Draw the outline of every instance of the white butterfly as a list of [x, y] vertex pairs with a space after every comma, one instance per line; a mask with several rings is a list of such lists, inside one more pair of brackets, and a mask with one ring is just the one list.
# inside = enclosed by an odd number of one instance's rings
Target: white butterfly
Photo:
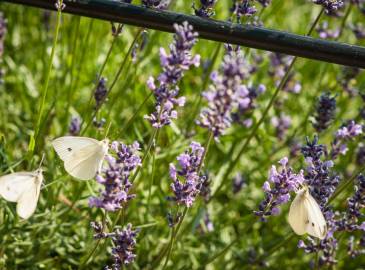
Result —
[[326, 236], [327, 232], [327, 228], [326, 221], [323, 215], [319, 206], [315, 200], [310, 194], [308, 189], [305, 185], [305, 187], [298, 191], [298, 192], [290, 207], [288, 219], [290, 225], [296, 234], [301, 235], [307, 233], [312, 236], [322, 239]]
[[66, 171], [71, 175], [76, 178], [83, 180], [88, 180], [94, 177], [98, 171], [100, 171], [104, 157], [108, 151], [109, 145], [109, 141], [105, 139], [106, 140], [99, 141], [91, 138], [83, 137], [66, 136], [55, 139], [52, 143], [55, 150], [59, 156], [64, 162], [64, 166]]
[[30, 217], [34, 212], [36, 208], [39, 197], [41, 185], [43, 181], [42, 169], [37, 170], [32, 172], [19, 172], [10, 174], [0, 177], [0, 195], [6, 200], [12, 202], [17, 202], [17, 213], [21, 218], [26, 219]]

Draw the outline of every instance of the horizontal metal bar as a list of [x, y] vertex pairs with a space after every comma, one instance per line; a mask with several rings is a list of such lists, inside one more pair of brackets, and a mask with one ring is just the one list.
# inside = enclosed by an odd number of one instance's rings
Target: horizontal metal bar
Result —
[[[64, 12], [74, 14], [143, 27], [168, 32], [174, 32], [173, 24], [188, 21], [199, 34], [201, 38], [221, 42], [234, 44], [307, 58], [344, 65], [365, 68], [365, 47], [313, 38], [281, 31], [246, 25], [242, 25], [233, 23], [202, 18], [194, 16], [142, 7], [123, 3], [113, 0], [63, 0], [66, 5]], [[42, 8], [51, 10], [55, 10], [55, 0], [1, 0], [4, 1]]]

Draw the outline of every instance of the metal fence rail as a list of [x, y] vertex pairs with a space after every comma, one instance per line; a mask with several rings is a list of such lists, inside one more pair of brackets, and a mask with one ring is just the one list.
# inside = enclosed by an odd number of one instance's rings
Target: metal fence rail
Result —
[[[259, 27], [243, 25], [209, 19], [167, 11], [157, 10], [118, 2], [114, 0], [64, 0], [66, 6], [63, 12], [85, 16], [142, 27], [168, 32], [174, 32], [173, 24], [188, 21], [199, 34], [201, 38], [245, 46], [253, 48], [288, 54], [311, 59], [329, 62], [344, 65], [365, 68], [365, 47], [318, 39], [286, 32]], [[55, 10], [55, 0], [0, 0], [4, 1], [47, 9], [51, 10]]]

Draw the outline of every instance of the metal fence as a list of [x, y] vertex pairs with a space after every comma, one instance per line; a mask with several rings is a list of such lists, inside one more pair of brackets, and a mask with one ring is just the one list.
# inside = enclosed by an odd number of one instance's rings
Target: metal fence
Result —
[[[115, 22], [168, 32], [174, 32], [173, 24], [188, 21], [199, 34], [201, 38], [221, 42], [240, 45], [248, 47], [282, 53], [317, 60], [344, 65], [365, 68], [365, 47], [358, 46], [337, 42], [324, 40], [286, 32], [248, 25], [244, 25], [233, 23], [202, 18], [195, 16], [148, 8], [122, 3], [112, 0], [64, 0], [66, 6], [63, 12]], [[56, 10], [54, 0], [2, 0], [8, 2], [15, 3], [52, 10]]]

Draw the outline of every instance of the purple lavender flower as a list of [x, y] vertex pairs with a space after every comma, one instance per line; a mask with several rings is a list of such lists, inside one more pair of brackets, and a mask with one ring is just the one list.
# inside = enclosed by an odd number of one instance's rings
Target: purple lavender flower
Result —
[[248, 92], [247, 99], [244, 100], [244, 102], [239, 102], [238, 104], [237, 111], [235, 111], [231, 114], [232, 122], [238, 123], [248, 128], [249, 127], [251, 126], [253, 122], [252, 118], [253, 110], [257, 107], [255, 103], [256, 100], [259, 96], [260, 95], [266, 91], [266, 86], [262, 84], [257, 85], [255, 86], [251, 84], [245, 87], [247, 88]]
[[298, 244], [298, 248], [302, 248], [307, 253], [317, 253], [322, 252], [322, 254], [319, 258], [319, 265], [322, 266], [326, 265], [328, 266], [336, 264], [337, 262], [334, 257], [338, 246], [337, 240], [333, 237], [327, 237], [321, 241], [317, 241], [311, 237], [307, 237], [307, 243], [303, 242], [305, 241], [300, 240]]
[[316, 105], [316, 113], [314, 117], [315, 121], [312, 123], [314, 128], [318, 132], [320, 132], [327, 129], [330, 125], [335, 117], [336, 105], [336, 98], [335, 96], [331, 97], [329, 93], [323, 93], [319, 98]]
[[[293, 58], [294, 57], [283, 54], [275, 53], [270, 53], [270, 61], [271, 65], [269, 69], [269, 75], [273, 77], [273, 78], [276, 82], [276, 86], [278, 86], [280, 82], [287, 72]], [[296, 94], [300, 93], [301, 89], [301, 83], [297, 80], [295, 79], [296, 75], [296, 73], [292, 71], [293, 72], [289, 72], [289, 74], [285, 84], [284, 85], [282, 89], [287, 92]]]
[[214, 225], [210, 218], [210, 216], [208, 212], [205, 212], [203, 220], [203, 225], [202, 223], [198, 224], [197, 228], [199, 232], [203, 234], [209, 232], [207, 233], [214, 231]]
[[358, 256], [363, 255], [365, 254], [365, 234], [363, 234], [359, 241], [355, 241], [355, 237], [353, 235], [349, 237], [347, 249], [348, 251], [348, 255], [352, 258], [354, 258]]
[[362, 130], [362, 126], [358, 124], [357, 124], [352, 120], [338, 130], [335, 135], [335, 139], [331, 142], [331, 150], [330, 155], [333, 159], [337, 158], [339, 154], [345, 155], [348, 150], [347, 146], [347, 142], [352, 140], [363, 133]]
[[210, 181], [208, 173], [206, 173], [201, 176], [201, 184], [200, 191], [199, 195], [202, 197], [205, 202], [208, 202], [211, 196], [211, 181]]
[[291, 127], [291, 120], [290, 116], [284, 115], [286, 114], [281, 113], [279, 117], [275, 116], [271, 119], [271, 123], [275, 129], [276, 135], [278, 138], [278, 139], [282, 141], [284, 139], [288, 129]]
[[337, 80], [340, 84], [342, 86], [343, 90], [347, 92], [351, 97], [356, 95], [359, 91], [356, 87], [357, 83], [357, 77], [360, 73], [361, 70], [359, 68], [351, 67], [343, 67], [337, 79]]
[[269, 177], [262, 187], [265, 193], [265, 199], [261, 202], [259, 206], [259, 210], [253, 213], [258, 216], [265, 221], [268, 216], [274, 215], [278, 215], [280, 211], [279, 208], [280, 205], [286, 203], [290, 200], [290, 192], [297, 190], [300, 184], [304, 182], [303, 171], [300, 171], [298, 174], [294, 173], [292, 168], [288, 167], [288, 159], [285, 157], [278, 162], [282, 167], [281, 171], [276, 170], [278, 169], [273, 165], [269, 173]]
[[225, 55], [221, 68], [220, 74], [214, 71], [211, 75], [212, 84], [210, 85], [209, 90], [204, 92], [203, 96], [208, 102], [208, 108], [201, 109], [200, 120], [197, 121], [197, 124], [212, 131], [216, 139], [223, 134], [226, 129], [232, 124], [232, 112], [240, 106], [243, 108], [248, 108], [252, 102], [249, 91], [246, 86], [241, 81], [247, 78], [248, 72], [247, 66], [240, 52], [232, 51]]
[[343, 7], [344, 6], [344, 2], [341, 0], [312, 0], [314, 4], [321, 5], [325, 8], [325, 13], [331, 15], [337, 13], [337, 11]]
[[339, 37], [340, 32], [339, 28], [333, 29], [335, 30], [329, 29], [329, 25], [327, 21], [323, 21], [318, 27], [316, 27], [317, 34], [318, 33], [320, 38], [325, 39], [335, 39]]
[[123, 207], [123, 204], [127, 203], [131, 199], [135, 197], [135, 195], [128, 194], [132, 185], [129, 180], [130, 175], [136, 167], [141, 165], [141, 160], [136, 152], [139, 150], [139, 144], [136, 142], [129, 146], [119, 142], [112, 142], [111, 149], [114, 153], [114, 155], [108, 155], [105, 157], [106, 163], [103, 167], [100, 174], [96, 176], [96, 181], [104, 186], [104, 191], [102, 191], [99, 198], [93, 197], [89, 199], [89, 205], [92, 207], [102, 208], [108, 211], [115, 211]]
[[[190, 145], [190, 149], [186, 151], [182, 154], [177, 157], [179, 165], [179, 169], [176, 168], [174, 164], [170, 163], [170, 177], [172, 180], [171, 188], [174, 193], [174, 197], [168, 198], [174, 201], [178, 204], [183, 204], [187, 206], [187, 207], [191, 207], [197, 196], [200, 193], [204, 177], [201, 175], [200, 170], [203, 166], [202, 161], [202, 157], [204, 152], [204, 148], [200, 144], [196, 142], [192, 142]], [[183, 181], [179, 180], [183, 178]]]
[[98, 108], [104, 102], [108, 91], [106, 85], [107, 80], [103, 77], [101, 77], [95, 90], [94, 94], [94, 98], [96, 103], [96, 107]]
[[266, 7], [271, 4], [271, 0], [257, 0], [257, 2], [258, 2], [264, 7]]
[[146, 7], [160, 9], [166, 9], [168, 6], [170, 2], [170, 0], [142, 0], [142, 4]]
[[0, 57], [2, 56], [4, 49], [4, 43], [5, 37], [7, 30], [7, 22], [2, 12], [0, 12]]
[[195, 14], [196, 15], [200, 17], [208, 18], [214, 15], [214, 5], [216, 4], [217, 0], [200, 0], [200, 8], [198, 9], [196, 9], [193, 3], [193, 7]]
[[334, 164], [332, 160], [322, 160], [326, 149], [324, 145], [318, 144], [318, 138], [316, 135], [313, 140], [314, 141], [310, 141], [309, 138], [306, 138], [306, 145], [303, 146], [301, 150], [307, 164], [304, 177], [305, 179], [305, 183], [309, 186], [311, 194], [320, 206], [322, 210], [324, 210], [329, 198], [333, 193], [338, 185], [339, 181], [339, 177], [330, 170]]
[[360, 145], [357, 150], [356, 157], [356, 161], [357, 165], [365, 165], [365, 146], [361, 145]]
[[347, 210], [343, 217], [337, 220], [337, 224], [338, 230], [344, 230], [349, 231], [360, 230], [365, 231], [364, 223], [363, 223], [358, 220], [364, 216], [361, 212], [365, 207], [365, 176], [360, 174], [357, 179], [357, 183], [355, 186], [355, 190], [354, 195], [347, 200], [348, 205]]
[[92, 222], [94, 221], [90, 222], [90, 225], [94, 232], [94, 239], [104, 239], [108, 237], [108, 234], [103, 230], [105, 229], [102, 223], [100, 222]]
[[351, 29], [357, 39], [362, 40], [360, 39], [365, 39], [365, 28], [363, 24], [362, 23], [358, 23], [355, 25], [351, 26]]
[[256, 7], [254, 5], [252, 0], [235, 0], [231, 9], [231, 12], [236, 15], [237, 19], [237, 22], [240, 22], [241, 17], [250, 17], [254, 15], [257, 11]]
[[242, 188], [246, 186], [246, 180], [244, 176], [241, 175], [243, 174], [237, 173], [233, 180], [232, 186], [232, 190], [234, 194], [236, 194], [242, 190]]
[[[1, 60], [4, 50], [4, 43], [5, 37], [7, 30], [7, 22], [2, 12], [0, 12], [0, 58]], [[3, 76], [4, 72], [0, 67], [0, 84], [4, 83], [3, 82]]]
[[73, 136], [75, 136], [79, 135], [81, 126], [80, 127], [81, 123], [81, 119], [79, 117], [75, 116], [76, 117], [72, 117], [69, 127], [69, 134]]
[[177, 85], [183, 76], [184, 72], [189, 69], [191, 65], [199, 66], [200, 60], [200, 56], [198, 55], [192, 56], [190, 52], [193, 46], [196, 42], [197, 33], [193, 32], [193, 28], [186, 21], [181, 25], [174, 24], [176, 32], [174, 36], [174, 41], [170, 46], [170, 54], [169, 56], [163, 48], [160, 49], [160, 60], [163, 70], [163, 71], [158, 78], [159, 85], [156, 87], [154, 79], [150, 77], [147, 83], [148, 87], [153, 91], [156, 99], [155, 111], [144, 119], [148, 119], [154, 128], [160, 128], [171, 123], [171, 119], [177, 119], [177, 113], [173, 106], [184, 106], [185, 102], [185, 98], [183, 97], [177, 98], [179, 92], [179, 88]]
[[136, 256], [134, 253], [134, 251], [136, 244], [136, 238], [139, 230], [132, 230], [132, 225], [128, 224], [125, 229], [122, 230], [116, 229], [116, 231], [108, 234], [108, 237], [110, 237], [114, 245], [112, 249], [112, 258], [114, 262], [111, 267], [107, 266], [106, 269], [115, 270], [120, 270], [123, 265], [127, 265], [133, 262]]

